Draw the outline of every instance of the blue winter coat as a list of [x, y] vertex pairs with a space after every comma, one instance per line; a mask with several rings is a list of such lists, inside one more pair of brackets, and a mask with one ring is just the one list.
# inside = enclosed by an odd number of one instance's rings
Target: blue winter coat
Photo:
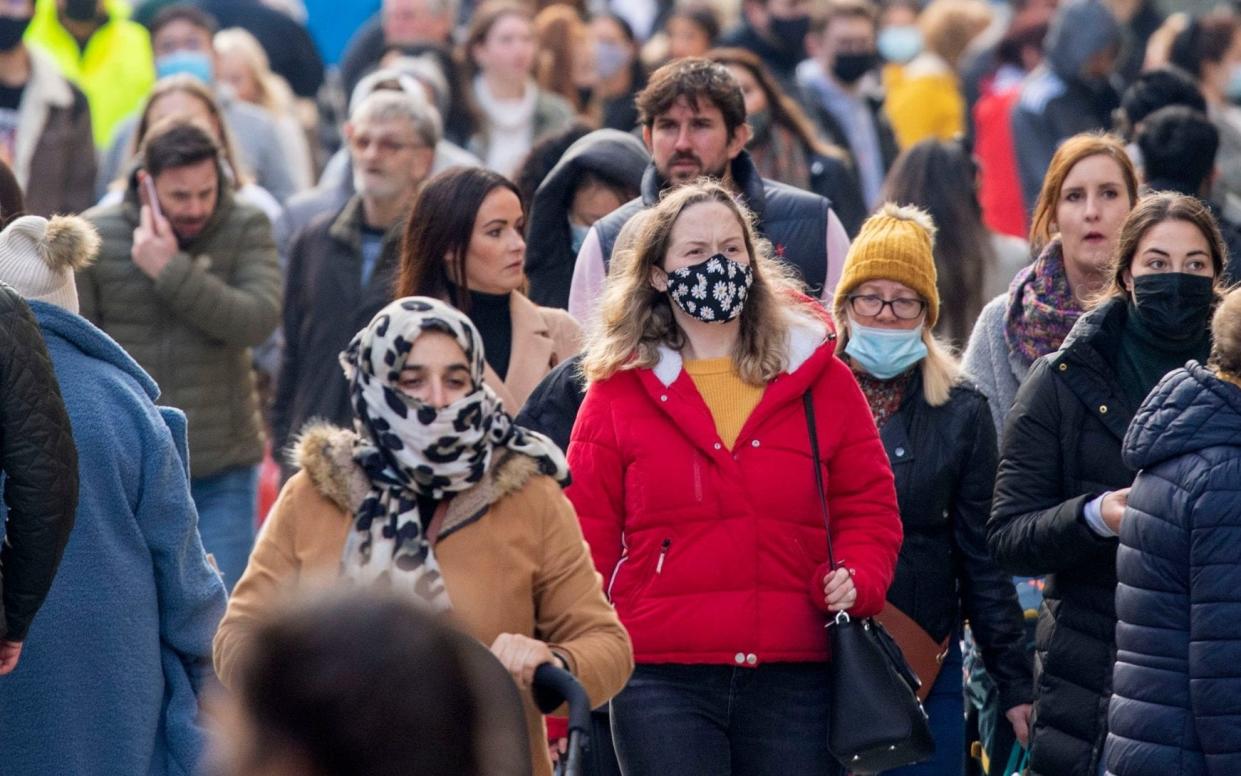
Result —
[[0, 776], [189, 774], [195, 771], [204, 740], [197, 722], [198, 694], [211, 674], [211, 640], [227, 604], [222, 581], [207, 562], [197, 530], [197, 514], [189, 491], [185, 416], [179, 411], [155, 406], [158, 386], [112, 339], [81, 317], [43, 302], [30, 302], [51, 355], [79, 452], [81, 486], [75, 525], [48, 597], [31, 627], [15, 672], [0, 679]]
[[1132, 486], [1121, 527], [1118, 571], [1116, 643], [1118, 649], [1109, 714], [1108, 768], [1119, 776], [1241, 775], [1241, 389], [1191, 361], [1185, 369], [1169, 373], [1149, 396], [1129, 427], [1123, 448], [1126, 464], [1141, 471]]

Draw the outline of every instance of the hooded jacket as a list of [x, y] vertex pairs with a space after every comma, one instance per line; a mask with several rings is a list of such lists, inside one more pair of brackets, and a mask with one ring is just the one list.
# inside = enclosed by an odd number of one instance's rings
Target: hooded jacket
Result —
[[593, 174], [637, 192], [650, 157], [641, 141], [629, 133], [603, 128], [588, 134], [572, 144], [538, 187], [530, 210], [525, 267], [530, 284], [529, 298], [537, 305], [567, 309], [576, 253], [572, 251], [568, 215], [574, 193], [582, 175]]
[[823, 579], [827, 570], [825, 526], [815, 480], [803, 395], [809, 391], [813, 399], [835, 558], [852, 571], [858, 598], [850, 613], [865, 617], [881, 611], [903, 536], [891, 471], [866, 401], [847, 366], [837, 358], [822, 321], [798, 318], [787, 339], [788, 370], [772, 379], [730, 450], [721, 440], [711, 414], [677, 352], [664, 346], [655, 367], [623, 370], [590, 386], [574, 427], [568, 457], [575, 481], [567, 490], [618, 615], [630, 634], [637, 663], [685, 663], [753, 667], [771, 662], [814, 662], [828, 659]]
[[114, 338], [162, 387], [165, 400], [188, 415], [192, 477], [204, 477], [232, 467], [258, 464], [263, 450], [261, 423], [249, 348], [262, 344], [278, 323], [280, 312], [280, 274], [269, 221], [261, 211], [236, 201], [227, 187], [221, 187], [216, 209], [200, 233], [178, 251], [156, 279], [148, 278], [132, 260], [133, 231], [140, 223], [136, 184], [132, 179], [122, 204], [91, 209], [84, 215], [98, 230], [102, 244], [97, 264], [76, 274], [82, 315]]
[[1102, 0], [1071, 0], [1061, 6], [1053, 20], [1046, 39], [1044, 62], [1026, 77], [1012, 115], [1013, 140], [1026, 210], [1033, 209], [1054, 152], [1062, 141], [1075, 134], [1111, 127], [1111, 112], [1119, 105], [1119, 93], [1109, 80], [1087, 81], [1083, 75], [1084, 67], [1096, 54], [1120, 45], [1121, 28]]
[[0, 639], [22, 642], [50, 587], [73, 526], [78, 496], [78, 458], [70, 423], [43, 338], [28, 306], [12, 288], [0, 283], [0, 469], [3, 473], [3, 540], [0, 544]]
[[1241, 681], [1241, 505], [1236, 492], [1241, 479], [1241, 388], [1191, 361], [1185, 368], [1169, 374], [1148, 397], [1131, 424], [1124, 442], [1124, 459], [1129, 468], [1138, 469], [1121, 525], [1117, 569], [1117, 654], [1109, 719], [1108, 770], [1123, 776], [1241, 774], [1241, 710], [1235, 689]]
[[214, 678], [210, 662], [211, 639], [225, 610], [226, 596], [220, 576], [209, 566], [197, 530], [197, 517], [188, 482], [185, 416], [177, 410], [157, 407], [158, 386], [116, 342], [78, 315], [44, 302], [30, 301], [59, 378], [80, 454], [82, 487], [74, 527], [49, 595], [31, 628], [17, 669], [0, 682], [4, 755], [0, 759], [0, 776], [101, 772], [174, 776], [195, 774], [206, 738], [198, 717], [199, 695]]

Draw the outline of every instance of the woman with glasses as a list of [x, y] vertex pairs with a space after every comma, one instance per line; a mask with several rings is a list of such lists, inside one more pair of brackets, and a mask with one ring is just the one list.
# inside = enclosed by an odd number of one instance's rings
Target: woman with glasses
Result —
[[932, 656], [940, 667], [937, 677], [921, 676], [931, 688], [925, 702], [936, 744], [933, 760], [895, 771], [901, 774], [961, 774], [964, 769], [963, 676], [960, 633], [963, 620], [968, 620], [987, 668], [999, 686], [1001, 705], [1019, 741], [1026, 741], [1032, 688], [1030, 660], [1025, 649], [1022, 617], [1011, 580], [991, 561], [985, 541], [996, 460], [996, 441], [985, 396], [964, 379], [958, 362], [932, 332], [940, 313], [933, 253], [935, 227], [924, 210], [888, 204], [868, 220], [850, 249], [832, 309], [839, 334], [835, 349], [852, 370], [869, 405], [894, 473], [904, 537], [882, 620], [899, 636], [916, 627], [917, 639], [901, 638], [908, 658]]

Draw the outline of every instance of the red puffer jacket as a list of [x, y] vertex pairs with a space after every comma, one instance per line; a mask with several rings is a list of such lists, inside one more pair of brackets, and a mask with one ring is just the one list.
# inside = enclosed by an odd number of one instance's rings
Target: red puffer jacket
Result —
[[836, 558], [853, 571], [859, 599], [852, 611], [862, 617], [879, 612], [892, 577], [902, 534], [891, 470], [866, 401], [847, 367], [835, 357], [822, 322], [802, 322], [789, 336], [789, 371], [771, 381], [731, 451], [721, 442], [709, 410], [674, 351], [666, 349], [654, 369], [625, 370], [590, 387], [574, 428], [568, 456], [575, 483], [567, 490], [617, 612], [632, 637], [636, 662], [756, 665], [765, 663], [827, 660], [823, 579], [826, 569], [826, 546], [802, 397], [812, 390]]

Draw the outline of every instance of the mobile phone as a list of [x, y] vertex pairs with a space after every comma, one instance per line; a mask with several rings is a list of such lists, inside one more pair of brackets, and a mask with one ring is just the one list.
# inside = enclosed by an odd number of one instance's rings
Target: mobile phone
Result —
[[147, 199], [154, 215], [159, 219], [163, 218], [153, 181], [149, 174], [144, 174], [143, 178], [143, 182], [147, 195]]

